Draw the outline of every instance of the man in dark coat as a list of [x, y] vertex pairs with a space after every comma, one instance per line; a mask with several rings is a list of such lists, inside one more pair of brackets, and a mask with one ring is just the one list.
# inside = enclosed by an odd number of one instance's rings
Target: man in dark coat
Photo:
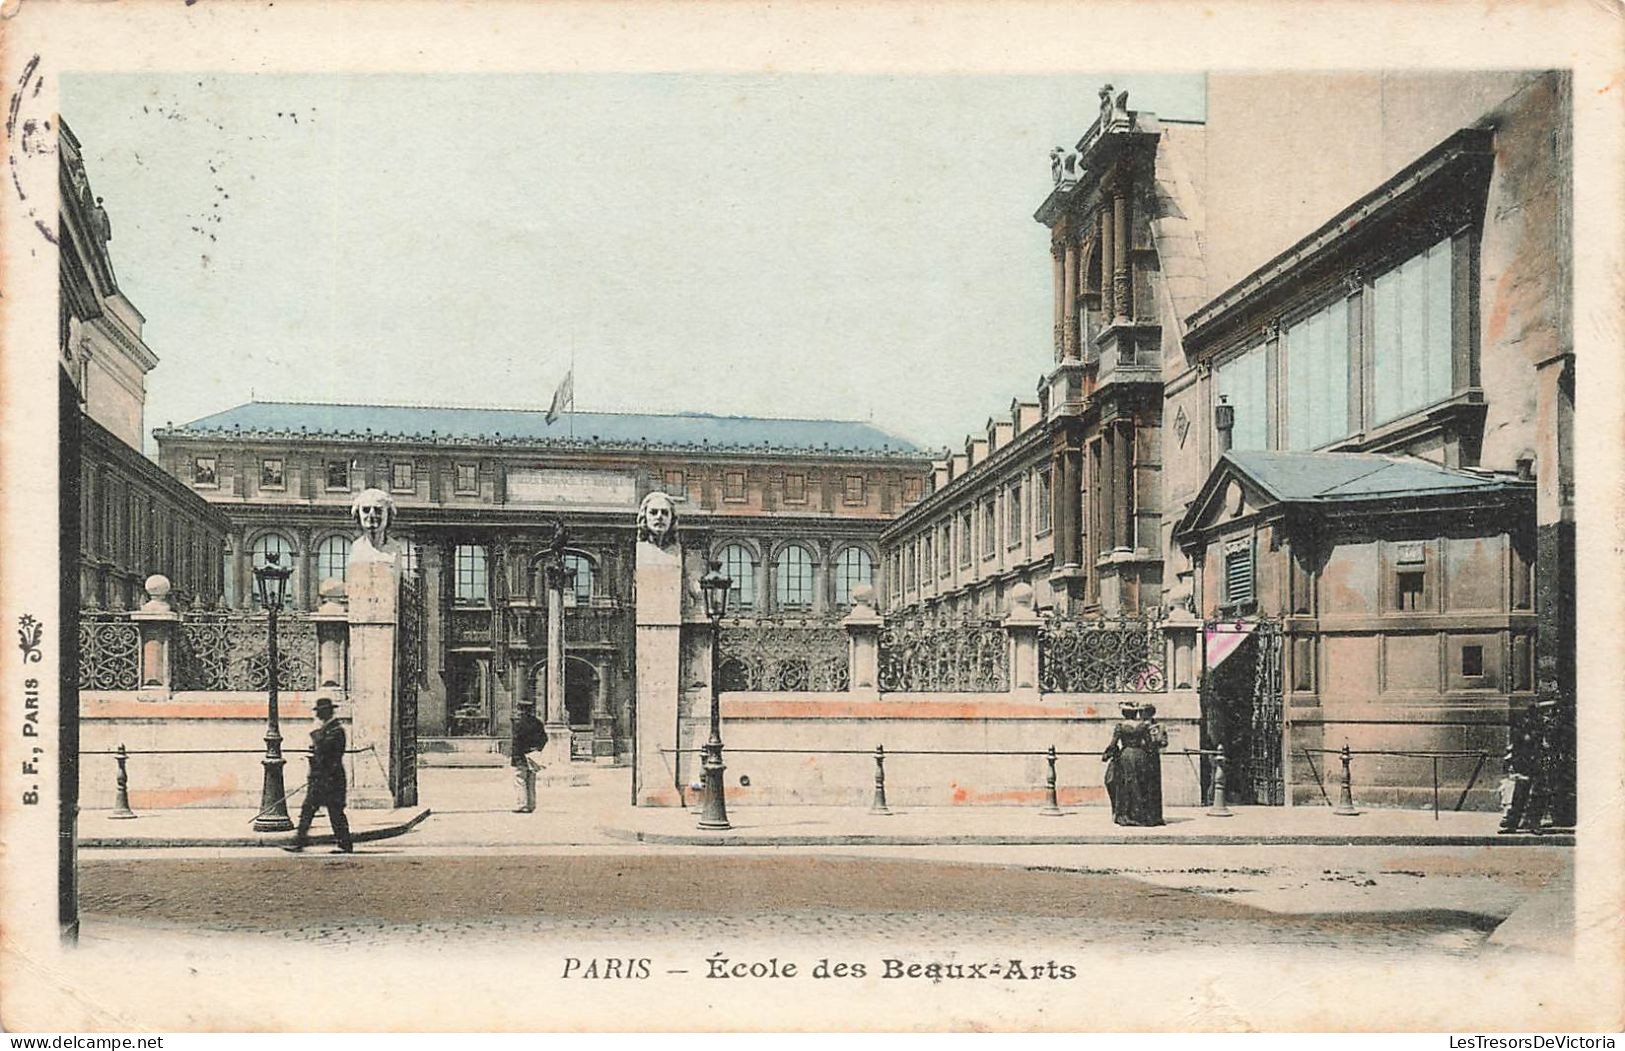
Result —
[[293, 844], [284, 849], [294, 852], [302, 851], [307, 843], [309, 829], [317, 808], [326, 807], [336, 842], [335, 853], [350, 853], [354, 849], [345, 812], [347, 797], [347, 779], [343, 763], [347, 747], [347, 739], [343, 726], [334, 718], [335, 708], [332, 698], [322, 697], [316, 702], [315, 713], [321, 724], [311, 732], [310, 772], [307, 795], [302, 806]]
[[515, 777], [516, 799], [515, 813], [533, 813], [536, 803], [535, 791], [537, 764], [530, 754], [542, 750], [547, 738], [543, 725], [536, 717], [533, 704], [521, 703], [517, 709], [512, 731], [510, 755]]
[[1545, 793], [1537, 791], [1541, 770], [1542, 711], [1539, 705], [1533, 705], [1516, 714], [1510, 723], [1508, 743], [1503, 769], [1512, 786], [1499, 831], [1503, 834], [1516, 833], [1520, 828], [1539, 834]]

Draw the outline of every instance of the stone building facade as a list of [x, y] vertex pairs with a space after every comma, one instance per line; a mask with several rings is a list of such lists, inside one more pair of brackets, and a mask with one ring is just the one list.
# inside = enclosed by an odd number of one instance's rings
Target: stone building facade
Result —
[[[1006, 616], [1011, 584], [1032, 584], [1038, 608], [1060, 618], [1149, 612], [1204, 619], [1213, 642], [1203, 699], [1204, 747], [1227, 743], [1249, 802], [1318, 799], [1316, 747], [1499, 754], [1508, 719], [1543, 690], [1571, 701], [1574, 687], [1570, 84], [1560, 72], [1417, 75], [1209, 75], [1201, 125], [1158, 120], [1107, 87], [1096, 120], [1074, 149], [1051, 152], [1054, 189], [1035, 216], [1049, 230], [1054, 268], [1054, 349], [1031, 419], [1022, 406], [934, 468], [932, 492], [885, 532], [888, 609], [971, 609], [982, 619]], [[1362, 762], [1373, 800], [1410, 802], [1426, 790], [1429, 762], [1377, 756]], [[1018, 535], [1009, 506], [1020, 499], [1027, 524]], [[1471, 803], [1489, 804], [1488, 783], [1477, 781]]]
[[575, 413], [550, 424], [542, 411], [254, 402], [156, 433], [163, 468], [226, 515], [232, 522], [223, 561], [228, 599], [246, 606], [254, 567], [269, 550], [292, 557], [294, 605], [314, 609], [324, 581], [342, 579], [353, 528], [348, 512], [355, 492], [374, 486], [393, 494], [409, 565], [424, 581], [430, 674], [419, 696], [418, 726], [426, 751], [493, 753], [507, 732], [516, 702], [537, 697], [545, 674], [545, 599], [540, 570], [561, 524], [566, 534], [565, 703], [577, 757], [611, 760], [630, 750], [633, 698], [634, 512], [647, 492], [662, 491], [674, 498], [683, 548], [719, 561], [736, 584], [733, 609], [744, 618], [827, 619], [849, 606], [854, 588], [875, 578], [881, 527], [922, 495], [929, 459], [914, 446], [864, 423], [708, 416]]
[[91, 187], [76, 136], [65, 123], [59, 133], [60, 221], [59, 365], [71, 382], [80, 406], [79, 439], [69, 454], [79, 462], [64, 472], [64, 487], [77, 489], [79, 530], [77, 565], [79, 606], [85, 611], [134, 609], [146, 598], [142, 584], [150, 574], [162, 573], [172, 578], [174, 600], [182, 606], [216, 604], [222, 592], [222, 561], [227, 523], [225, 516], [143, 456], [145, 377], [159, 362], [142, 337], [144, 318], [120, 290], [108, 246], [112, 233], [111, 221]]

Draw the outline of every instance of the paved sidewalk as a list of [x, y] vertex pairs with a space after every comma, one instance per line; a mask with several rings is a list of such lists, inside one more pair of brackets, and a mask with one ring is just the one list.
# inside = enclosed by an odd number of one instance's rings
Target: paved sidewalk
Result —
[[[608, 846], [634, 844], [701, 846], [882, 846], [1059, 844], [1421, 846], [1572, 846], [1573, 834], [1498, 836], [1498, 814], [1391, 810], [1369, 809], [1354, 817], [1336, 815], [1327, 807], [1237, 807], [1230, 818], [1210, 817], [1200, 808], [1171, 808], [1166, 813], [1167, 825], [1150, 829], [1115, 826], [1106, 807], [1069, 807], [1057, 818], [1027, 807], [907, 807], [885, 816], [869, 814], [867, 807], [778, 806], [732, 808], [729, 831], [700, 831], [695, 809], [631, 807], [629, 772], [624, 769], [584, 767], [539, 788], [536, 812], [512, 814], [511, 779], [506, 768], [426, 768], [420, 771], [420, 807], [407, 810], [349, 810], [358, 841], [401, 836], [400, 847]], [[291, 833], [257, 834], [250, 830], [251, 810], [173, 809], [146, 813], [134, 820], [112, 820], [109, 811], [84, 811], [80, 819], [80, 846], [138, 848], [278, 845], [291, 839]], [[319, 817], [316, 831], [326, 833], [325, 820]]]

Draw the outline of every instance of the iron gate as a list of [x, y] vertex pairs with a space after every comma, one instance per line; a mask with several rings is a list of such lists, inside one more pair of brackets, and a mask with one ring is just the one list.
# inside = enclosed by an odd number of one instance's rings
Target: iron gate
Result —
[[[1262, 620], [1244, 625], [1250, 637], [1217, 668], [1204, 671], [1201, 689], [1203, 748], [1224, 744], [1227, 761], [1227, 788], [1231, 802], [1256, 805], [1284, 805], [1282, 653], [1284, 636], [1278, 621]], [[1208, 622], [1203, 631], [1221, 633], [1242, 628], [1232, 622]], [[1211, 763], [1203, 761], [1205, 791], [1211, 790]]]
[[398, 611], [398, 629], [396, 635], [396, 669], [389, 774], [394, 806], [416, 806], [418, 797], [417, 766], [418, 692], [425, 673], [424, 629], [425, 616], [424, 592], [420, 582], [410, 574], [403, 574], [399, 584]]

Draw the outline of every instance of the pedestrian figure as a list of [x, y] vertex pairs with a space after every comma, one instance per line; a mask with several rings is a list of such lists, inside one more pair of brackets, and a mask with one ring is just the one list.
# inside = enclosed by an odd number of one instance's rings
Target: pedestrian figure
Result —
[[334, 853], [349, 853], [353, 851], [353, 843], [345, 812], [347, 797], [347, 779], [343, 764], [347, 746], [347, 738], [343, 727], [334, 716], [336, 706], [330, 697], [321, 697], [316, 702], [315, 713], [320, 725], [311, 732], [310, 769], [307, 794], [302, 806], [293, 844], [283, 848], [291, 852], [301, 852], [307, 843], [309, 829], [317, 809], [325, 806], [336, 843]]
[[511, 761], [514, 771], [516, 794], [515, 813], [532, 813], [536, 805], [536, 773], [540, 765], [537, 757], [547, 741], [545, 729], [536, 716], [533, 703], [520, 703], [514, 723], [510, 748]]
[[1114, 728], [1112, 741], [1101, 757], [1107, 762], [1105, 780], [1115, 823], [1127, 826], [1155, 826], [1163, 824], [1160, 752], [1168, 743], [1167, 731], [1154, 720], [1155, 706], [1125, 702], [1119, 707], [1124, 718]]

